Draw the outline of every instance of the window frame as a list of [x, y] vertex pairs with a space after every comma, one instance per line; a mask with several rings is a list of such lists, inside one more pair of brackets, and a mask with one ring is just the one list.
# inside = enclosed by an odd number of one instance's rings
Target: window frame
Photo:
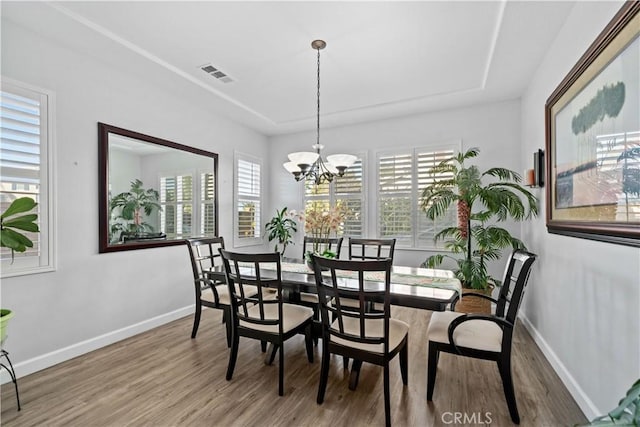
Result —
[[[233, 197], [233, 237], [234, 247], [241, 247], [262, 245], [264, 242], [262, 228], [264, 224], [263, 218], [264, 212], [264, 167], [262, 159], [254, 156], [237, 151], [234, 151], [234, 169], [233, 173], [234, 178], [233, 187], [234, 192]], [[259, 179], [260, 187], [259, 195], [256, 200], [259, 202], [258, 223], [257, 230], [257, 237], [239, 238], [239, 224], [238, 205], [240, 197], [238, 189], [239, 182], [238, 171], [239, 161], [249, 162], [259, 165], [260, 169]]]
[[441, 242], [437, 244], [435, 242], [430, 245], [420, 245], [419, 215], [422, 213], [419, 207], [419, 203], [421, 191], [419, 184], [418, 156], [426, 151], [453, 150], [454, 155], [462, 150], [462, 141], [457, 139], [426, 144], [421, 146], [406, 147], [390, 150], [377, 150], [375, 153], [375, 170], [376, 178], [375, 182], [377, 194], [375, 201], [376, 206], [373, 225], [375, 230], [373, 234], [379, 238], [391, 238], [394, 236], [382, 236], [380, 230], [380, 205], [381, 199], [380, 182], [381, 178], [380, 173], [380, 161], [382, 157], [402, 155], [411, 155], [411, 189], [409, 192], [411, 207], [411, 228], [410, 245], [399, 239], [395, 248], [405, 250], [442, 250], [443, 246]]
[[[57, 267], [56, 246], [57, 224], [55, 220], [56, 207], [55, 200], [56, 189], [55, 172], [56, 159], [55, 126], [55, 92], [2, 76], [0, 82], [3, 91], [33, 99], [39, 98], [41, 103], [40, 118], [41, 140], [39, 145], [40, 149], [40, 179], [38, 197], [39, 209], [38, 213], [40, 252], [37, 263], [34, 262], [33, 257], [18, 258], [12, 263], [8, 260], [1, 262], [1, 278], [6, 278], [55, 271]], [[46, 139], [43, 144], [42, 137], [44, 132]]]
[[[362, 236], [358, 236], [345, 234], [341, 234], [337, 237], [345, 237], [364, 238], [368, 233], [368, 217], [369, 203], [367, 202], [368, 186], [368, 159], [367, 152], [344, 152], [347, 154], [351, 154], [355, 156], [361, 161], [362, 173], [361, 194], [357, 196], [353, 194], [337, 195], [335, 189], [336, 183], [335, 178], [329, 185], [329, 192], [327, 196], [323, 195], [317, 195], [307, 196], [306, 191], [306, 183], [303, 183], [302, 194], [302, 212], [306, 211], [307, 202], [313, 200], [319, 201], [328, 200], [330, 208], [336, 205], [336, 199], [351, 200], [361, 200], [361, 224]], [[304, 235], [304, 226], [301, 233]]]

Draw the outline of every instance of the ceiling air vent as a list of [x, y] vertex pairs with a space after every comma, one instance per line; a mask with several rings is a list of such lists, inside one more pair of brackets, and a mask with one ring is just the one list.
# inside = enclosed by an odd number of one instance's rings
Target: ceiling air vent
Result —
[[210, 64], [207, 64], [200, 67], [203, 71], [212, 76], [218, 80], [223, 83], [230, 83], [234, 81], [233, 79], [223, 72]]

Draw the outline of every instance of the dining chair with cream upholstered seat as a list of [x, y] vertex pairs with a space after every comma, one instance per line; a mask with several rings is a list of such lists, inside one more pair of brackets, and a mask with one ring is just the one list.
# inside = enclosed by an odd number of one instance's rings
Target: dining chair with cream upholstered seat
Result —
[[432, 401], [439, 357], [440, 351], [463, 356], [495, 361], [497, 364], [510, 414], [513, 422], [518, 424], [520, 419], [517, 407], [511, 372], [511, 359], [513, 331], [516, 323], [518, 310], [522, 301], [532, 265], [536, 258], [534, 254], [521, 250], [515, 250], [508, 259], [500, 292], [497, 300], [481, 294], [467, 294], [465, 298], [470, 296], [488, 299], [496, 304], [495, 315], [455, 313], [455, 300], [450, 311], [436, 312], [432, 314], [427, 333], [428, 339], [428, 365], [427, 400]]
[[[284, 393], [284, 343], [299, 333], [304, 333], [308, 362], [313, 363], [312, 325], [313, 313], [311, 308], [283, 302], [282, 285], [281, 257], [278, 252], [252, 254], [231, 252], [220, 249], [225, 269], [231, 304], [232, 342], [226, 378], [231, 381], [238, 356], [239, 339], [241, 336], [270, 343], [274, 346], [272, 354], [279, 353], [279, 384], [278, 391], [281, 397]], [[244, 290], [248, 288], [254, 288], [258, 291], [252, 296]], [[276, 289], [276, 298], [272, 297], [271, 289]]]
[[[327, 386], [331, 357], [331, 353], [355, 359], [352, 375], [351, 390], [355, 388], [360, 367], [363, 362], [371, 363], [383, 367], [385, 422], [388, 427], [391, 423], [389, 363], [399, 353], [402, 380], [405, 387], [408, 383], [408, 336], [409, 326], [404, 322], [390, 317], [390, 303], [391, 259], [387, 258], [379, 261], [354, 261], [330, 259], [314, 256], [314, 271], [321, 311], [322, 337], [322, 360], [320, 380], [317, 398], [318, 405], [323, 403]], [[365, 273], [383, 273], [385, 277], [384, 283], [377, 282], [373, 284], [365, 281]], [[372, 299], [383, 301], [383, 309], [377, 313], [367, 310], [367, 303]], [[357, 310], [352, 307], [347, 310], [343, 309], [342, 302], [345, 297], [359, 303]], [[329, 270], [323, 274], [323, 267]]]

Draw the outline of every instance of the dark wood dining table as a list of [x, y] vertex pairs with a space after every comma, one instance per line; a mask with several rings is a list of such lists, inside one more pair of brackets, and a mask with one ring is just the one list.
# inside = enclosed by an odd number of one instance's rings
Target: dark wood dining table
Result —
[[[430, 269], [401, 266], [393, 266], [390, 289], [391, 303], [393, 305], [438, 311], [444, 311], [461, 291], [460, 283], [450, 270]], [[293, 303], [300, 301], [300, 293], [316, 293], [316, 286], [314, 274], [301, 259], [284, 258], [281, 264], [283, 292], [285, 296], [285, 300]], [[220, 266], [209, 270], [208, 274], [213, 279], [219, 281], [225, 281], [224, 269]], [[357, 279], [348, 277], [339, 277], [341, 287], [357, 287]], [[384, 285], [383, 281], [373, 280], [366, 280], [367, 289], [381, 289]], [[274, 277], [276, 268], [261, 271], [261, 277]], [[242, 268], [253, 269], [249, 265]]]
[[[429, 269], [401, 266], [393, 266], [390, 287], [391, 304], [400, 306], [437, 311], [444, 311], [462, 291], [459, 281], [450, 270]], [[281, 275], [284, 299], [293, 303], [300, 302], [300, 293], [316, 293], [316, 286], [315, 277], [312, 271], [303, 260], [298, 259], [284, 258], [281, 263]], [[355, 390], [358, 381], [361, 363], [354, 360], [350, 376], [350, 388]], [[226, 277], [222, 266], [217, 266], [208, 271], [209, 277], [214, 280], [225, 281]], [[358, 280], [354, 277], [337, 277], [343, 287], [358, 287]], [[384, 285], [383, 281], [364, 278], [367, 289], [376, 290], [382, 289]], [[267, 352], [265, 359], [265, 364], [272, 364], [276, 354], [276, 350], [272, 345]], [[261, 277], [275, 277], [275, 264], [272, 268], [261, 270]], [[320, 322], [315, 322], [314, 333], [315, 337], [320, 337], [321, 327]], [[248, 265], [240, 267], [247, 269], [249, 274], [255, 268]], [[373, 300], [372, 302], [383, 302]]]

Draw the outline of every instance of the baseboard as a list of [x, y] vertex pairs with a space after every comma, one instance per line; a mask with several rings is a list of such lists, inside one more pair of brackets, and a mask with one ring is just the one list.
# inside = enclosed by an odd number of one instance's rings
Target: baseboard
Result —
[[542, 336], [528, 319], [522, 312], [519, 318], [553, 368], [580, 408], [585, 415], [587, 419], [591, 420], [605, 413], [599, 410], [582, 389]]
[[[15, 364], [14, 365], [16, 376], [19, 378], [50, 367], [55, 365], [114, 343], [141, 333], [191, 314], [194, 312], [194, 304], [171, 312], [160, 315], [126, 327], [89, 339], [49, 353]], [[11, 380], [8, 374], [3, 369], [0, 383], [3, 384]]]

